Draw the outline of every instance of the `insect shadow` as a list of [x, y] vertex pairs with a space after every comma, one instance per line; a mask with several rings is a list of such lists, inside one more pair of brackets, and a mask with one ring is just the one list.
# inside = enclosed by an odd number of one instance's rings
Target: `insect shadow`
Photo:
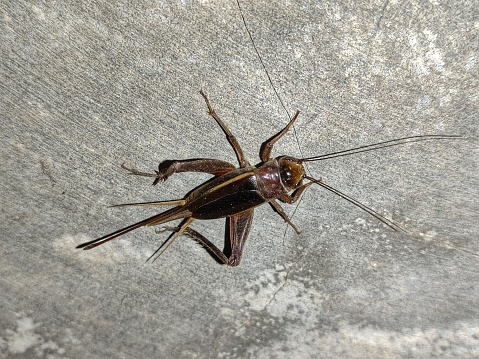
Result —
[[[215, 111], [205, 93], [200, 91], [206, 103], [210, 115], [222, 129], [235, 153], [239, 164], [239, 169], [229, 162], [205, 158], [182, 160], [170, 160], [162, 162], [155, 173], [147, 173], [121, 165], [132, 174], [154, 178], [153, 185], [166, 180], [175, 173], [188, 172], [200, 172], [212, 174], [214, 177], [191, 191], [184, 198], [167, 201], [123, 204], [117, 206], [153, 206], [174, 205], [175, 207], [97, 239], [82, 244], [77, 247], [89, 250], [140, 227], [159, 225], [178, 219], [184, 219], [178, 227], [164, 227], [173, 233], [151, 257], [157, 258], [182, 234], [188, 235], [200, 243], [221, 263], [231, 266], [236, 266], [240, 264], [244, 246], [252, 225], [254, 210], [257, 206], [267, 203], [299, 234], [300, 232], [285, 212], [279, 202], [293, 204], [300, 198], [305, 189], [311, 185], [316, 184], [336, 194], [362, 209], [394, 230], [406, 231], [397, 224], [351, 197], [328, 185], [320, 179], [316, 179], [306, 174], [303, 163], [316, 161], [433, 139], [448, 139], [461, 137], [454, 135], [425, 135], [400, 138], [323, 155], [298, 159], [288, 156], [271, 157], [272, 148], [277, 141], [287, 133], [299, 115], [299, 110], [284, 128], [261, 145], [259, 154], [261, 162], [252, 166], [245, 157], [236, 138]], [[225, 217], [229, 247], [223, 252], [213, 243], [191, 227], [193, 220], [211, 220]]]

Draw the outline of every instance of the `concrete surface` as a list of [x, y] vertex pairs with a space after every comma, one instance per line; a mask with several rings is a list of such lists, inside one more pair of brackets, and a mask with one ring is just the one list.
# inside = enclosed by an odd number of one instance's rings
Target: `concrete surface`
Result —
[[[240, 268], [220, 266], [193, 240], [181, 237], [156, 263], [145, 262], [167, 236], [146, 227], [91, 251], [78, 251], [75, 246], [158, 212], [158, 208], [107, 208], [110, 204], [179, 198], [209, 176], [183, 173], [153, 188], [150, 179], [127, 175], [120, 167], [121, 162], [152, 172], [161, 160], [206, 157], [235, 161], [234, 154], [211, 118], [198, 91], [204, 88], [218, 112], [236, 134], [251, 162], [257, 161], [259, 144], [286, 124], [287, 116], [274, 94], [250, 42], [235, 1], [213, 2], [99, 1], [76, 2], [2, 1], [0, 133], [1, 142], [0, 357], [21, 358], [463, 358], [479, 357], [479, 289], [478, 56], [478, 1], [455, 2], [413, 1], [242, 2], [245, 18], [288, 111], [302, 110], [295, 131], [279, 142], [273, 153], [310, 156], [404, 136], [419, 134], [463, 134], [467, 139], [432, 142], [308, 164], [310, 173], [370, 206], [407, 228], [407, 234], [392, 231], [365, 213], [319, 187], [309, 188], [292, 219], [304, 232], [298, 237], [267, 205], [258, 209]], [[217, 243], [223, 244], [224, 221], [195, 222], [192, 226]]]

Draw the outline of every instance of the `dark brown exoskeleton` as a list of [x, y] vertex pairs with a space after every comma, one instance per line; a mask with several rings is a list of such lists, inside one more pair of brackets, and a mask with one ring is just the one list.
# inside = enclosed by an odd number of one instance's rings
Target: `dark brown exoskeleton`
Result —
[[[80, 245], [76, 248], [90, 249], [140, 227], [158, 225], [178, 219], [184, 219], [179, 227], [166, 227], [175, 232], [161, 248], [160, 256], [181, 234], [186, 234], [198, 241], [220, 261], [230, 266], [237, 266], [240, 262], [244, 245], [251, 227], [254, 208], [268, 202], [299, 235], [300, 232], [284, 211], [278, 201], [289, 203], [295, 203], [307, 187], [315, 183], [335, 193], [371, 214], [395, 230], [403, 230], [401, 227], [361, 203], [318, 180], [307, 175], [302, 163], [341, 156], [430, 139], [443, 139], [460, 137], [452, 135], [436, 135], [414, 136], [387, 141], [320, 156], [300, 159], [284, 156], [270, 158], [273, 145], [287, 132], [299, 115], [299, 110], [285, 127], [278, 133], [262, 144], [260, 151], [261, 163], [252, 167], [245, 157], [239, 144], [234, 136], [212, 107], [206, 95], [201, 91], [208, 107], [209, 113], [221, 127], [236, 154], [240, 167], [236, 168], [232, 163], [214, 159], [197, 159], [177, 161], [165, 161], [159, 165], [159, 169], [155, 174], [142, 172], [121, 166], [133, 174], [155, 178], [153, 185], [165, 180], [174, 173], [187, 172], [202, 172], [214, 175], [214, 177], [191, 192], [183, 199], [168, 201], [140, 203], [124, 205], [176, 205], [176, 207], [95, 240]], [[228, 228], [231, 253], [228, 257], [216, 246], [190, 226], [195, 219], [206, 220], [226, 217]], [[303, 183], [304, 178], [310, 182]]]

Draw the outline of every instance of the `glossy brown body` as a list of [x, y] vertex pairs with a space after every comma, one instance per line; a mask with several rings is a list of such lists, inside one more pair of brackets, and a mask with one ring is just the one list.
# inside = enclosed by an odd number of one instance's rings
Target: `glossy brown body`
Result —
[[[166, 227], [174, 232], [164, 248], [160, 247], [161, 251], [158, 256], [175, 240], [182, 234], [186, 234], [197, 240], [221, 262], [234, 267], [240, 263], [243, 248], [251, 227], [255, 207], [268, 202], [279, 215], [299, 233], [298, 229], [293, 224], [278, 202], [294, 203], [308, 186], [314, 183], [336, 194], [364, 210], [395, 230], [404, 230], [396, 224], [365, 205], [317, 179], [306, 175], [302, 163], [337, 157], [430, 139], [440, 139], [461, 138], [461, 136], [447, 135], [430, 135], [405, 137], [319, 156], [299, 159], [284, 156], [271, 159], [270, 157], [273, 145], [287, 132], [297, 118], [299, 111], [279, 133], [263, 143], [260, 149], [261, 164], [252, 167], [246, 159], [238, 142], [226, 125], [215, 112], [205, 94], [200, 91], [208, 107], [209, 113], [222, 129], [236, 154], [239, 164], [239, 169], [227, 162], [214, 159], [198, 159], [170, 161], [162, 162], [155, 174], [142, 172], [122, 166], [133, 174], [155, 178], [153, 184], [163, 181], [173, 174], [183, 172], [202, 172], [212, 174], [214, 177], [188, 194], [185, 198], [171, 201], [130, 204], [128, 205], [177, 205], [173, 208], [95, 240], [80, 245], [76, 248], [90, 249], [95, 247], [142, 226], [158, 225], [178, 219], [184, 219], [179, 227]], [[212, 219], [225, 217], [229, 233], [230, 251], [226, 250], [227, 256], [207, 239], [189, 226], [196, 219]], [[237, 4], [250, 39], [272, 87], [282, 106], [290, 118], [288, 112], [275, 88], [246, 24], [239, 0]], [[304, 178], [311, 182], [302, 184]]]
[[[211, 219], [228, 217], [256, 207], [275, 199], [280, 198], [296, 187], [290, 188], [288, 183], [282, 178], [281, 174], [282, 170], [280, 164], [281, 158], [276, 158], [261, 164], [257, 167], [253, 166], [235, 169], [202, 185], [193, 191], [187, 196], [185, 205], [191, 213], [191, 217], [198, 219]], [[298, 170], [303, 170], [301, 166]]]
[[[189, 172], [202, 172], [212, 174], [214, 177], [192, 191], [183, 199], [168, 201], [128, 204], [126, 205], [177, 205], [175, 207], [100, 238], [80, 245], [76, 248], [90, 249], [142, 226], [160, 225], [178, 219], [184, 219], [179, 227], [165, 227], [174, 232], [169, 240], [161, 248], [160, 256], [182, 233], [188, 235], [196, 240], [212, 253], [217, 260], [231, 266], [237, 266], [240, 262], [244, 245], [248, 236], [253, 218], [254, 208], [268, 202], [278, 214], [299, 233], [299, 231], [284, 211], [278, 201], [294, 204], [306, 188], [313, 183], [317, 184], [336, 194], [364, 210], [395, 230], [404, 230], [396, 224], [365, 205], [330, 186], [305, 174], [302, 162], [331, 158], [431, 139], [439, 139], [462, 138], [454, 135], [435, 135], [413, 136], [387, 141], [314, 157], [299, 159], [283, 156], [272, 159], [270, 157], [273, 145], [286, 133], [298, 116], [298, 111], [283, 130], [262, 144], [260, 151], [261, 163], [252, 167], [244, 156], [240, 146], [229, 129], [214, 111], [205, 94], [201, 92], [209, 109], [209, 113], [221, 127], [236, 154], [240, 167], [238, 168], [227, 162], [214, 159], [199, 159], [168, 161], [162, 162], [155, 174], [142, 172], [122, 166], [133, 174], [155, 178], [153, 185], [165, 180], [174, 173]], [[230, 247], [223, 252], [206, 238], [189, 226], [195, 220], [207, 220], [225, 217], [228, 230]], [[311, 181], [303, 184], [303, 178]]]
[[[184, 219], [179, 228], [168, 228], [175, 232], [165, 249], [181, 234], [187, 234], [195, 239], [212, 252], [215, 257], [222, 262], [234, 267], [240, 263], [243, 247], [250, 230], [254, 208], [265, 203], [270, 203], [275, 210], [299, 233], [279, 204], [276, 199], [292, 204], [311, 183], [303, 185], [302, 181], [305, 175], [301, 160], [285, 156], [270, 159], [271, 150], [275, 142], [285, 134], [298, 116], [299, 111], [284, 129], [264, 143], [260, 150], [261, 164], [252, 167], [245, 158], [235, 137], [214, 111], [205, 94], [201, 91], [209, 110], [209, 114], [214, 118], [224, 131], [237, 156], [240, 165], [240, 169], [227, 162], [213, 159], [198, 159], [179, 161], [166, 161], [161, 163], [156, 174], [145, 173], [122, 166], [133, 174], [151, 177], [155, 177], [154, 184], [165, 180], [174, 173], [185, 172], [203, 172], [213, 174], [215, 177], [196, 188], [181, 200], [129, 205], [162, 205], [177, 204], [176, 207], [92, 241], [82, 244], [78, 248], [89, 249], [93, 248], [139, 227], [163, 224], [178, 219]], [[189, 226], [194, 219], [205, 220], [218, 218], [227, 218], [231, 246], [228, 257], [207, 239]]]

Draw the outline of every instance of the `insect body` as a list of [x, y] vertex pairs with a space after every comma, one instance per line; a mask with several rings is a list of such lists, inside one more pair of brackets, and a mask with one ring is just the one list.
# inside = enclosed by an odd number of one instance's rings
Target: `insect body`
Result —
[[[142, 226], [160, 225], [178, 219], [184, 219], [178, 228], [167, 227], [175, 232], [159, 254], [160, 255], [182, 234], [186, 234], [195, 239], [210, 251], [219, 261], [230, 266], [237, 266], [240, 262], [244, 245], [249, 233], [253, 217], [254, 208], [268, 202], [299, 235], [299, 231], [284, 211], [278, 201], [289, 203], [295, 203], [307, 187], [315, 183], [335, 193], [371, 214], [395, 230], [403, 230], [398, 225], [352, 198], [318, 180], [306, 175], [302, 162], [314, 161], [341, 156], [430, 139], [454, 138], [459, 136], [441, 135], [411, 136], [325, 155], [301, 159], [285, 156], [270, 158], [273, 146], [289, 129], [299, 115], [299, 111], [279, 133], [262, 144], [260, 151], [261, 164], [253, 166], [247, 161], [237, 140], [212, 107], [206, 95], [201, 91], [208, 107], [209, 113], [221, 127], [236, 154], [240, 167], [238, 168], [227, 162], [214, 159], [197, 159], [178, 161], [166, 161], [160, 164], [159, 169], [155, 174], [142, 172], [122, 166], [133, 174], [142, 176], [155, 177], [154, 184], [165, 180], [174, 173], [187, 172], [202, 172], [214, 175], [212, 179], [199, 186], [182, 199], [167, 201], [129, 204], [124, 205], [176, 205], [176, 207], [97, 239], [80, 245], [76, 248], [90, 249]], [[189, 226], [195, 219], [204, 220], [226, 218], [229, 229], [229, 239], [232, 253], [228, 257], [216, 246]], [[305, 178], [308, 183], [302, 183]]]
[[[233, 266], [240, 264], [243, 245], [248, 235], [253, 217], [254, 207], [269, 202], [298, 233], [300, 232], [292, 223], [279, 204], [276, 198], [292, 204], [310, 183], [303, 185], [302, 181], [305, 175], [303, 166], [299, 160], [286, 156], [270, 159], [270, 154], [274, 143], [285, 134], [296, 118], [299, 111], [286, 127], [262, 146], [261, 155], [263, 162], [257, 166], [251, 166], [245, 158], [241, 149], [236, 139], [214, 110], [205, 94], [201, 92], [207, 104], [210, 114], [223, 129], [239, 160], [240, 169], [227, 162], [213, 159], [198, 159], [182, 161], [167, 161], [165, 166], [160, 166], [160, 170], [155, 174], [145, 173], [122, 166], [134, 174], [155, 177], [154, 185], [160, 181], [165, 180], [173, 173], [193, 171], [213, 174], [215, 177], [197, 188], [182, 200], [137, 204], [138, 205], [161, 205], [176, 204], [176, 207], [140, 222], [98, 239], [78, 246], [78, 248], [89, 249], [93, 248], [130, 231], [145, 225], [151, 226], [165, 223], [176, 219], [187, 218], [183, 223], [169, 243], [170, 245], [181, 233], [186, 233], [196, 239], [215, 254], [223, 263]], [[228, 259], [217, 247], [189, 226], [194, 219], [214, 219], [228, 217], [230, 231], [231, 255]], [[292, 195], [287, 194], [292, 191]]]

